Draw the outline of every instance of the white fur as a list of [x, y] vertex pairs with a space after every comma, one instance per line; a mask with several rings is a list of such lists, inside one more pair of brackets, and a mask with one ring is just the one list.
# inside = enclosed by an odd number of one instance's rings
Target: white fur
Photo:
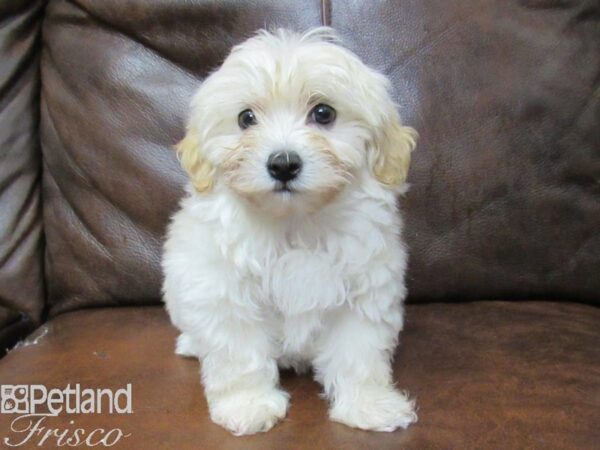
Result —
[[[396, 207], [396, 194], [405, 188], [383, 184], [373, 175], [373, 160], [387, 120], [398, 120], [385, 78], [363, 65], [352, 53], [333, 43], [330, 29], [320, 29], [301, 36], [283, 31], [272, 34], [264, 32], [235, 48], [222, 67], [205, 81], [192, 103], [189, 131], [197, 132], [198, 152], [211, 164], [212, 188], [198, 193], [191, 185], [170, 225], [164, 251], [164, 299], [172, 321], [182, 333], [177, 342], [177, 354], [198, 357], [202, 362], [202, 378], [212, 419], [238, 436], [268, 430], [287, 413], [288, 395], [278, 388], [278, 365], [302, 370], [311, 365], [331, 404], [330, 417], [349, 426], [388, 432], [416, 421], [413, 401], [394, 388], [390, 363], [403, 322], [404, 274], [408, 257], [399, 236], [402, 224]], [[274, 183], [265, 167], [268, 154], [281, 148], [297, 150], [305, 164], [294, 186], [294, 194], [273, 192]], [[305, 120], [315, 96], [337, 108], [338, 120], [330, 127], [320, 127]], [[258, 125], [244, 131], [237, 126], [237, 114], [249, 106], [258, 113]], [[227, 161], [246, 152], [234, 169], [227, 169]], [[322, 137], [334, 156], [314, 146]]]

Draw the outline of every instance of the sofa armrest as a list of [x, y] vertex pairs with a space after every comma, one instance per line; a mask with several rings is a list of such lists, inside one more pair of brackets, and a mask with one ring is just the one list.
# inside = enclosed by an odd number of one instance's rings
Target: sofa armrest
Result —
[[45, 1], [17, 0], [0, 3], [0, 355], [6, 347], [25, 334], [40, 322], [44, 304], [42, 221], [40, 195], [41, 165], [41, 154], [38, 135], [40, 74], [39, 68], [40, 42], [40, 27]]

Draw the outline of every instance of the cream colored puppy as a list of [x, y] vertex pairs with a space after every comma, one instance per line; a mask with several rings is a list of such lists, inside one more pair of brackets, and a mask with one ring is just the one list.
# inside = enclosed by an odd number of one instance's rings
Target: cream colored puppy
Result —
[[278, 367], [311, 368], [330, 402], [330, 419], [358, 428], [381, 431], [404, 428], [417, 420], [413, 401], [394, 387], [390, 362], [403, 324], [404, 274], [408, 256], [399, 236], [402, 224], [396, 205], [397, 194], [402, 192], [416, 135], [413, 129], [402, 126], [385, 77], [364, 65], [352, 52], [339, 46], [332, 29], [320, 28], [301, 35], [282, 30], [272, 33], [264, 31], [233, 49], [221, 67], [206, 79], [192, 100], [187, 134], [177, 148], [182, 165], [192, 179], [187, 194], [171, 222], [164, 250], [164, 297], [170, 317], [181, 333], [177, 343], [177, 354], [198, 357], [202, 363], [202, 378], [212, 420], [238, 435], [266, 431], [285, 416], [290, 399], [279, 386]]

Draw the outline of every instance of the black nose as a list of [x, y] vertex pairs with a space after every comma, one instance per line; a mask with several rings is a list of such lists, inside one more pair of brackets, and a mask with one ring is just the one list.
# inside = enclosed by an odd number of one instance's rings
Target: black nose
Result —
[[302, 161], [299, 155], [293, 151], [280, 151], [271, 154], [268, 159], [267, 164], [267, 168], [271, 176], [275, 179], [284, 182], [289, 181], [297, 177], [302, 168]]

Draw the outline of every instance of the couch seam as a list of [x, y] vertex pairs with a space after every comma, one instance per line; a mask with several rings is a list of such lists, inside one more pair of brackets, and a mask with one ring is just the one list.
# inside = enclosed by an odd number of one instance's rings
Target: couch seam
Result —
[[323, 26], [331, 26], [331, 18], [332, 6], [330, 0], [321, 0], [321, 21]]

